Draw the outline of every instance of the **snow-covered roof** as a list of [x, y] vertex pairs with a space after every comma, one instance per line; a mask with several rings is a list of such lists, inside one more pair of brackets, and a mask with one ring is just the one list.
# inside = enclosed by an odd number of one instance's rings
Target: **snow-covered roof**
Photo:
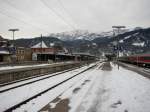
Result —
[[[42, 48], [40, 47], [44, 48], [48, 48], [46, 44], [42, 41], [43, 42], [40, 42], [37, 44], [31, 47], [32, 48]], [[42, 44], [42, 45], [41, 46], [41, 44]]]
[[56, 43], [50, 43], [50, 45], [52, 48], [55, 44]]
[[142, 46], [143, 47], [145, 43], [146, 42], [138, 42], [140, 43], [136, 42], [131, 45], [138, 46]]
[[0, 51], [0, 54], [11, 54], [7, 51]]

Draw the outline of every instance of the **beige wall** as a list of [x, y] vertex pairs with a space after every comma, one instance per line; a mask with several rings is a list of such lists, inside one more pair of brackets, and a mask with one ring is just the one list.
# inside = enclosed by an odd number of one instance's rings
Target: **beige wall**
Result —
[[11, 55], [4, 55], [3, 58], [3, 62], [11, 62]]
[[32, 53], [30, 48], [24, 48], [20, 47], [22, 48], [17, 48], [16, 53], [17, 62], [18, 61], [31, 61], [32, 59]]

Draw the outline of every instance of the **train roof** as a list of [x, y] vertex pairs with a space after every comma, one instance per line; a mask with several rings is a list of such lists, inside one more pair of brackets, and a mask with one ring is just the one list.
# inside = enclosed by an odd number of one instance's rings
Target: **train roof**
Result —
[[150, 51], [149, 53], [145, 53], [132, 55], [130, 56], [150, 56]]

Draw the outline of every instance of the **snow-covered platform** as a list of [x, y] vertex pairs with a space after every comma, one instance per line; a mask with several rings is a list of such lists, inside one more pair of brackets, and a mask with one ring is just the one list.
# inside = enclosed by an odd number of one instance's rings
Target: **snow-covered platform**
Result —
[[150, 79], [145, 77], [142, 75], [130, 70], [120, 66], [118, 71], [118, 66], [113, 63], [106, 62], [102, 62], [84, 66], [84, 67], [73, 70], [62, 74], [55, 77], [48, 78], [44, 80], [20, 87], [1, 94], [0, 97], [1, 104], [0, 105], [0, 110], [2, 111], [26, 99], [31, 97], [40, 92], [64, 80], [73, 76], [96, 64], [96, 66], [65, 82], [41, 95], [30, 101], [20, 106], [13, 111], [16, 112], [38, 112], [36, 111], [45, 112], [150, 112], [150, 106], [149, 108], [150, 102]]
[[121, 112], [150, 112], [150, 80], [147, 78], [135, 72], [126, 69], [120, 66], [119, 71], [117, 66], [112, 63], [103, 63], [103, 64], [88, 72], [85, 77], [81, 79], [75, 84], [66, 91], [52, 101], [40, 110], [41, 112], [44, 111], [61, 112], [69, 112]]
[[71, 61], [67, 61], [69, 62], [61, 62], [49, 64], [42, 64], [36, 65], [20, 66], [13, 66], [1, 67], [0, 70], [0, 86], [2, 86], [25, 80], [26, 80], [37, 77], [44, 75], [46, 75], [52, 73], [59, 72], [61, 71], [70, 69], [81, 66], [81, 65], [85, 63], [83, 63]]

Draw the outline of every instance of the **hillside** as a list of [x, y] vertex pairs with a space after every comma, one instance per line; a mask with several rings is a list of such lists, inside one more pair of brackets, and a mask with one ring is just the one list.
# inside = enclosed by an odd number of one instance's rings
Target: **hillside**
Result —
[[[42, 39], [49, 47], [50, 43], [60, 43], [71, 51], [74, 52], [88, 52], [94, 54], [102, 54], [103, 52], [108, 53], [114, 53], [114, 44], [116, 41], [118, 37], [121, 48], [121, 52], [128, 55], [129, 54], [141, 53], [148, 52], [150, 47], [150, 28], [146, 28], [148, 29], [137, 29], [123, 33], [117, 36], [113, 37], [111, 32], [111, 35], [109, 35], [105, 33], [105, 35], [102, 35], [94, 33], [86, 33], [89, 37], [88, 38], [91, 36], [91, 39], [87, 39], [83, 38], [73, 39], [68, 39], [64, 40], [60, 39], [55, 35], [57, 37], [52, 36], [44, 37]], [[25, 39], [18, 39], [14, 42], [17, 46], [26, 47], [30, 47], [41, 41], [41, 38], [39, 37], [35, 37], [37, 38]], [[79, 36], [81, 37], [85, 37], [85, 33], [83, 33], [84, 34]], [[74, 34], [72, 38], [75, 36]], [[79, 32], [78, 37], [80, 33]], [[59, 35], [60, 37], [60, 34]], [[63, 35], [64, 37], [64, 34]]]

